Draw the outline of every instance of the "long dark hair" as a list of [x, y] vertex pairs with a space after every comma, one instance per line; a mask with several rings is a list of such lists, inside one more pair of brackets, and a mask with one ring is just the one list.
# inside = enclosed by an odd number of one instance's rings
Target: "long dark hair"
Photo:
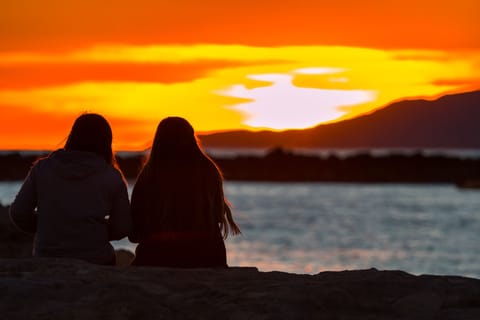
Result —
[[[203, 217], [203, 220], [217, 221], [225, 239], [230, 234], [239, 234], [240, 230], [233, 219], [231, 209], [223, 194], [223, 178], [221, 172], [212, 159], [205, 154], [195, 136], [194, 129], [188, 121], [179, 117], [167, 117], [160, 122], [157, 128], [150, 154], [137, 180], [147, 184], [150, 189], [161, 189], [168, 193], [172, 186], [177, 186], [176, 196], [180, 196], [183, 202], [195, 203], [200, 195], [195, 193], [201, 192], [204, 198], [216, 199], [217, 206], [216, 212], [208, 212], [209, 216]], [[188, 191], [188, 185], [199, 185], [201, 180], [206, 183], [193, 191]], [[176, 201], [166, 195], [162, 201]], [[157, 195], [154, 201], [161, 201], [157, 199], [162, 195]]]
[[93, 113], [84, 113], [76, 119], [72, 127], [64, 147], [67, 150], [72, 150], [92, 152], [97, 154], [104, 158], [108, 164], [116, 166], [115, 158], [111, 147], [112, 141], [112, 130], [107, 120], [101, 115]]

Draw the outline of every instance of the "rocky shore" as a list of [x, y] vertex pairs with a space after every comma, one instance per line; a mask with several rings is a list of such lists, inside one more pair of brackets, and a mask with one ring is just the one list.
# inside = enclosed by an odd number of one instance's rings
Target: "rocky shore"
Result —
[[56, 259], [0, 259], [0, 313], [3, 319], [411, 319], [480, 319], [480, 280], [449, 276], [415, 276], [399, 271], [364, 270], [336, 272], [323, 272], [316, 275], [302, 275], [279, 272], [260, 272], [253, 268], [245, 268], [184, 270], [157, 268], [111, 267], [96, 266], [80, 261]]
[[333, 272], [324, 272], [314, 275], [291, 274], [282, 272], [260, 272], [255, 268], [201, 269], [175, 269], [122, 266], [112, 267], [92, 265], [82, 261], [62, 259], [30, 258], [31, 240], [28, 235], [18, 234], [9, 223], [5, 208], [0, 206], [0, 314], [2, 319], [262, 319], [456, 319], [480, 319], [480, 280], [465, 277], [424, 275], [416, 276], [400, 271], [380, 271], [375, 269]]

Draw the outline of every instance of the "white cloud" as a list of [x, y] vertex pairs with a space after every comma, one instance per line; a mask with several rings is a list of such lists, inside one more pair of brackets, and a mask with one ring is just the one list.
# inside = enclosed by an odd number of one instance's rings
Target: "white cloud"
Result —
[[219, 94], [235, 97], [249, 99], [251, 102], [241, 103], [231, 107], [245, 113], [249, 116], [245, 124], [254, 127], [266, 127], [278, 129], [291, 128], [305, 128], [313, 126], [319, 123], [336, 119], [344, 115], [344, 111], [339, 110], [339, 107], [360, 104], [375, 100], [375, 92], [366, 90], [342, 90], [296, 87], [292, 82], [294, 75], [304, 71], [311, 72], [316, 69], [316, 75], [320, 72], [329, 73], [338, 69], [330, 68], [297, 69], [291, 74], [260, 74], [247, 76], [248, 78], [259, 81], [268, 82], [272, 85], [248, 89], [245, 85], [234, 85]]

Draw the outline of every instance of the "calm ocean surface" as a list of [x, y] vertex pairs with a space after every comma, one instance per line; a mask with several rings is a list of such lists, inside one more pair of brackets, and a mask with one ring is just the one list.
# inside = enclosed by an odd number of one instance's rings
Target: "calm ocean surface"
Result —
[[[454, 274], [480, 278], [480, 191], [458, 189], [452, 185], [349, 184], [319, 183], [281, 183], [225, 182], [226, 195], [234, 206], [234, 214], [243, 232], [242, 236], [232, 237], [227, 240], [228, 263], [232, 266], [255, 266], [264, 271], [275, 270], [298, 273], [316, 273], [327, 270], [357, 269], [374, 267], [378, 269], [399, 269], [415, 274]], [[0, 202], [5, 205], [11, 203], [22, 182], [0, 182]], [[134, 245], [124, 240], [113, 243], [117, 248], [122, 247], [134, 250]]]

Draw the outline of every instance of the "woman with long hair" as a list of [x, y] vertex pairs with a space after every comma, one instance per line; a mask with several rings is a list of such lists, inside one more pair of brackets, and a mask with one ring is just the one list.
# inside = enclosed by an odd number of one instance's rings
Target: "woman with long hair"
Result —
[[21, 230], [35, 234], [33, 255], [39, 257], [61, 257], [81, 259], [93, 263], [110, 265], [115, 264], [115, 253], [109, 240], [118, 240], [129, 235], [132, 226], [126, 182], [116, 164], [112, 149], [112, 132], [109, 124], [105, 118], [98, 114], [86, 113], [76, 118], [64, 147], [37, 161], [30, 170], [20, 190], [10, 208], [10, 217], [14, 224]]
[[129, 236], [130, 241], [138, 243], [134, 265], [148, 265], [191, 268], [196, 267], [227, 267], [224, 239], [230, 234], [239, 234], [240, 230], [232, 217], [232, 212], [223, 194], [223, 179], [220, 171], [215, 164], [202, 150], [197, 142], [193, 128], [187, 120], [179, 117], [169, 117], [162, 120], [158, 125], [150, 155], [139, 175], [132, 194], [133, 233]]

